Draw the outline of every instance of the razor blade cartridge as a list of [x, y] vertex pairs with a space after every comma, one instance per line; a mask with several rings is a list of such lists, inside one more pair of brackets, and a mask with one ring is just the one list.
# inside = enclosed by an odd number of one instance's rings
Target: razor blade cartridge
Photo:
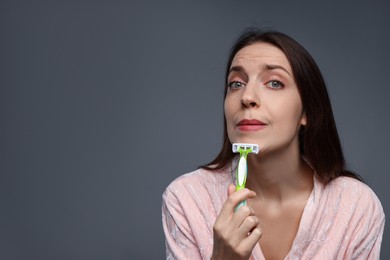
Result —
[[257, 144], [239, 143], [233, 143], [232, 146], [232, 151], [235, 153], [239, 152], [239, 148], [243, 149], [244, 150], [248, 150], [252, 149], [253, 150], [249, 153], [253, 153], [258, 154], [259, 150], [259, 146]]

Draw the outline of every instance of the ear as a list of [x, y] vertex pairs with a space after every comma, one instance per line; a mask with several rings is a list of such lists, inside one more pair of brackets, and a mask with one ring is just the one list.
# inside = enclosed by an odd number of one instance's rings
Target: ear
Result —
[[303, 111], [302, 116], [300, 121], [300, 125], [305, 126], [307, 125], [307, 119], [305, 111], [304, 113]]

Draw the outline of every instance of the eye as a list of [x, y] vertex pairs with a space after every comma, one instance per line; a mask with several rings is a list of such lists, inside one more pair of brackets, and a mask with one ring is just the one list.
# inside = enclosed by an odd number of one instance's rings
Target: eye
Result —
[[237, 81], [233, 81], [229, 83], [228, 82], [228, 87], [231, 89], [238, 89], [244, 87], [245, 85], [244, 83]]
[[279, 89], [284, 87], [285, 85], [281, 82], [277, 80], [272, 80], [268, 82], [267, 81], [266, 86], [267, 86], [271, 88], [272, 89]]

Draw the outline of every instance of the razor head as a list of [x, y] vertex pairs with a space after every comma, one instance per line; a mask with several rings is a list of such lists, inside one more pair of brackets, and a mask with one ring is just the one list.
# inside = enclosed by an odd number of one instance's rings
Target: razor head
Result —
[[257, 144], [239, 143], [233, 143], [232, 146], [232, 150], [234, 153], [238, 153], [240, 148], [244, 150], [248, 150], [252, 149], [253, 150], [249, 152], [252, 153], [258, 154], [259, 150], [259, 146]]

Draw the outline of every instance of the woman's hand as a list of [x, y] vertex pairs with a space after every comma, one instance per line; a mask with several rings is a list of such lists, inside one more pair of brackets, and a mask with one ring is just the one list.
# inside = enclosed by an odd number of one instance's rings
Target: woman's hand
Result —
[[255, 192], [245, 188], [239, 191], [235, 192], [235, 185], [230, 185], [228, 189], [228, 197], [222, 207], [221, 211], [216, 220], [213, 228], [214, 232], [214, 238], [213, 253], [211, 259], [215, 260], [222, 259], [247, 259], [249, 258], [254, 247], [261, 237], [262, 232], [258, 226], [259, 222], [253, 209], [246, 205], [241, 207], [235, 212], [235, 209], [240, 202], [255, 196]]

